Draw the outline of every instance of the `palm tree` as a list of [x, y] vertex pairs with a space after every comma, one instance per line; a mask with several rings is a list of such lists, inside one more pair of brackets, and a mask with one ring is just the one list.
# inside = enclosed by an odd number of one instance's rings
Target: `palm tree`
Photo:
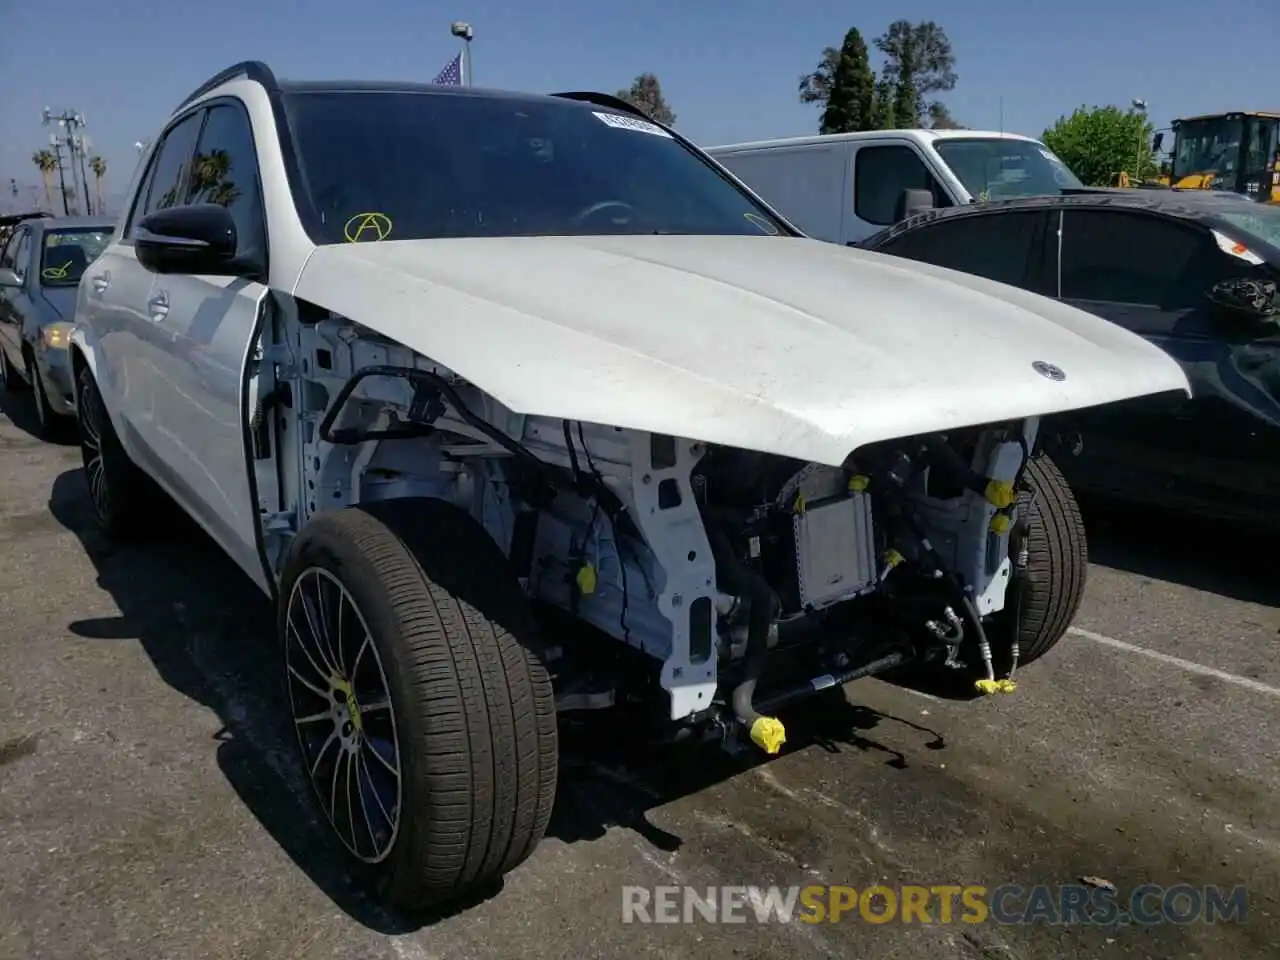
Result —
[[52, 213], [54, 208], [52, 200], [53, 186], [53, 174], [58, 170], [58, 161], [53, 151], [46, 149], [41, 149], [32, 154], [32, 161], [40, 171], [43, 179], [47, 209]]
[[105, 205], [103, 197], [102, 183], [107, 169], [106, 161], [99, 155], [94, 155], [90, 160], [90, 169], [95, 178], [95, 190], [97, 202], [97, 208], [100, 213], [105, 210]]

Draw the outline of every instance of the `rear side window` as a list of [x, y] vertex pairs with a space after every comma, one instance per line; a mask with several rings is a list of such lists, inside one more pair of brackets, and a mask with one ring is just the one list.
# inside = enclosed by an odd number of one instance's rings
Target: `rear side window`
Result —
[[12, 268], [19, 278], [25, 278], [29, 264], [31, 248], [31, 235], [29, 230], [21, 230], [17, 236], [13, 254], [13, 261]]
[[219, 104], [210, 109], [200, 137], [188, 182], [184, 204], [219, 204], [228, 209], [235, 223], [238, 242], [238, 254], [243, 255], [263, 247], [264, 220], [260, 200], [258, 165], [250, 121], [242, 109], [230, 104]]
[[1066, 210], [1064, 214], [1061, 253], [1061, 294], [1062, 298], [1153, 306], [1168, 310], [1187, 309], [1202, 305], [1212, 262], [1208, 239], [1187, 225], [1161, 217], [1125, 211]]
[[177, 205], [182, 201], [204, 111], [197, 111], [173, 127], [165, 137], [154, 163], [154, 171], [142, 215]]
[[951, 220], [945, 219], [904, 234], [877, 248], [882, 252], [972, 274], [1014, 286], [1029, 287], [1033, 257], [1039, 246], [1036, 242], [1036, 229], [1044, 215], [1038, 211], [1020, 213], [961, 216]]
[[854, 199], [855, 214], [864, 221], [878, 225], [888, 225], [894, 222], [897, 203], [903, 191], [909, 189], [926, 189], [932, 192], [935, 207], [951, 206], [951, 202], [941, 186], [915, 151], [903, 144], [861, 147], [855, 154]]
[[24, 232], [18, 229], [8, 241], [0, 258], [0, 267], [4, 267], [12, 269], [16, 269], [16, 255], [19, 242]]

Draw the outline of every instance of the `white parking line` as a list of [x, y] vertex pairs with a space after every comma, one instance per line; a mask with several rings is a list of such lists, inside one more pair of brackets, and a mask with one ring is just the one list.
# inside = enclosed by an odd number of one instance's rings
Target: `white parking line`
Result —
[[1191, 673], [1214, 678], [1254, 692], [1280, 698], [1280, 688], [1250, 678], [1237, 675], [1117, 639], [1082, 628], [1072, 626], [1068, 629], [1069, 633], [1115, 649], [1137, 654], [1177, 667]]

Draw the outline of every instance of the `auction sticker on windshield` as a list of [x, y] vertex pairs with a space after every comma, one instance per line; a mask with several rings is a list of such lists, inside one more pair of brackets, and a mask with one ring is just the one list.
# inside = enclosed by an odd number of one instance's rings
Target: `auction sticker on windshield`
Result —
[[617, 114], [592, 111], [595, 116], [607, 125], [619, 129], [623, 129], [646, 133], [671, 139], [671, 135], [656, 124], [638, 118]]

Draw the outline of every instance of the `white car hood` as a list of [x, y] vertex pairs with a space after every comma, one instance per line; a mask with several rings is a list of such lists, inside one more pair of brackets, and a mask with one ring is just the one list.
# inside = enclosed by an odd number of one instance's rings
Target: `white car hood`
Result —
[[[456, 372], [518, 413], [607, 424], [840, 465], [856, 447], [876, 441], [1086, 407], [1167, 391], [1191, 392], [1180, 366], [1157, 347], [1100, 318], [1018, 289], [928, 265], [803, 238], [654, 236], [417, 240], [320, 246], [311, 254], [296, 283], [295, 294], [399, 342]], [[1060, 382], [1036, 370], [1037, 362], [1060, 368]]]

